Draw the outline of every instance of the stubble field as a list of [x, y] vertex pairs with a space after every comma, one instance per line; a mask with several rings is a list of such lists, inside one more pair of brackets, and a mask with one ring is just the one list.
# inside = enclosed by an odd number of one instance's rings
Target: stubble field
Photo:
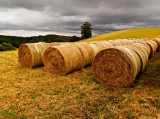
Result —
[[51, 118], [55, 119], [60, 118], [90, 118], [101, 119], [105, 118], [109, 119], [120, 118], [126, 119], [139, 118], [147, 118], [151, 119], [160, 118], [160, 57], [160, 53], [156, 53], [149, 61], [147, 66], [144, 72], [137, 77], [133, 84], [126, 88], [122, 88], [118, 89], [108, 86], [104, 86], [96, 81], [92, 72], [92, 67], [87, 67], [80, 71], [73, 72], [65, 76], [57, 76], [46, 72], [43, 66], [35, 69], [30, 69], [22, 68], [18, 62], [17, 63], [18, 57], [17, 50], [13, 51], [0, 52], [0, 118], [19, 118], [23, 119], [28, 118]]

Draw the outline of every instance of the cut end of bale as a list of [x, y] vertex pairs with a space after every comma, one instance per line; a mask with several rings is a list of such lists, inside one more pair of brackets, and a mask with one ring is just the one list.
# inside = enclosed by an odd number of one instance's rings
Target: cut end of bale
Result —
[[134, 67], [131, 60], [130, 59], [125, 53], [120, 50], [116, 48], [110, 48], [108, 49], [102, 50], [102, 51], [98, 53], [94, 59], [93, 64], [93, 69], [95, 76], [96, 80], [105, 85], [108, 85], [116, 87], [124, 87], [128, 86], [132, 83], [135, 78], [134, 71]]
[[62, 55], [59, 50], [53, 47], [48, 47], [50, 48], [46, 49], [44, 56], [45, 58], [44, 63], [45, 69], [49, 72], [54, 74], [65, 75], [66, 72], [65, 65], [64, 57]]
[[48, 72], [59, 75], [64, 75], [68, 73], [73, 71], [80, 70], [83, 68], [84, 64], [84, 58], [82, 52], [80, 52], [80, 51], [75, 45], [71, 44], [66, 44], [64, 45], [51, 47], [47, 48], [44, 54], [44, 62], [45, 68]]
[[32, 56], [29, 46], [25, 44], [24, 44], [20, 45], [20, 46], [18, 50], [18, 59], [19, 63], [23, 66], [21, 67], [32, 68], [33, 68], [33, 64], [34, 65], [32, 60]]

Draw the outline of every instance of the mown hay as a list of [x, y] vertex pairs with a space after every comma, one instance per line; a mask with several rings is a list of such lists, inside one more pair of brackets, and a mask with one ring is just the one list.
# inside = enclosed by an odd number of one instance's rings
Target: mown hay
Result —
[[152, 40], [156, 41], [158, 45], [158, 49], [156, 50], [160, 51], [160, 38], [156, 38], [152, 39]]
[[149, 46], [149, 45], [144, 42], [140, 42], [142, 43], [134, 43], [138, 45], [139, 45], [144, 48], [144, 49], [147, 53], [148, 57], [149, 58], [151, 54], [151, 50]]
[[100, 51], [108, 47], [105, 46], [107, 45], [102, 44], [104, 43], [98, 42], [90, 42], [89, 44], [92, 48], [94, 52], [94, 56]]
[[58, 44], [60, 43], [51, 43], [39, 42], [37, 43], [29, 43], [20, 45], [19, 49], [18, 50], [18, 59], [19, 63], [23, 66], [21, 67], [32, 68], [43, 65], [44, 53], [45, 49], [50, 46], [60, 45]]
[[94, 52], [93, 48], [88, 44], [90, 43], [84, 42], [77, 42], [73, 44], [75, 45], [75, 46], [79, 48], [79, 49], [83, 55], [84, 61], [83, 59], [84, 63], [83, 61], [83, 67], [91, 64], [93, 60], [94, 56]]
[[107, 40], [111, 43], [112, 43], [113, 46], [121, 46], [122, 44], [118, 41], [120, 40]]
[[93, 70], [96, 80], [105, 85], [110, 85], [116, 87], [124, 87], [128, 86], [132, 83], [139, 72], [141, 67], [141, 63], [140, 58], [137, 53], [133, 50], [132, 49], [121, 46], [116, 46], [115, 48], [111, 48], [100, 51], [95, 57], [93, 61]]
[[139, 43], [135, 43], [135, 44], [128, 46], [125, 47], [130, 48], [136, 52], [139, 56], [141, 61], [141, 71], [140, 69], [141, 73], [145, 68], [146, 65], [148, 61], [149, 54], [147, 52], [146, 46], [143, 45]]
[[120, 40], [119, 39], [120, 44], [125, 45], [130, 45], [136, 42], [133, 42], [135, 41], [124, 39]]
[[139, 39], [135, 39], [134, 42], [136, 43], [140, 43], [143, 42]]
[[105, 46], [106, 48], [110, 48], [114, 47], [114, 45], [108, 41], [101, 41]]
[[129, 40], [135, 40], [135, 38], [126, 38]]
[[144, 38], [142, 39], [138, 39], [132, 38], [128, 38], [128, 40], [133, 41], [135, 43], [140, 43], [146, 41], [148, 40]]
[[104, 41], [92, 41], [88, 43], [91, 44], [97, 44], [103, 47], [104, 49], [106, 47], [106, 43], [105, 45]]
[[83, 62], [84, 58], [82, 53], [79, 49], [79, 48], [72, 44], [63, 44], [65, 45], [56, 46], [52, 47], [52, 46], [46, 49], [44, 55], [44, 65], [46, 70], [51, 73], [59, 75], [64, 75], [68, 73], [73, 71], [80, 70], [83, 68], [84, 64]]
[[156, 41], [151, 40], [148, 40], [144, 42], [147, 43], [149, 46], [151, 50], [151, 56], [157, 51], [158, 45]]

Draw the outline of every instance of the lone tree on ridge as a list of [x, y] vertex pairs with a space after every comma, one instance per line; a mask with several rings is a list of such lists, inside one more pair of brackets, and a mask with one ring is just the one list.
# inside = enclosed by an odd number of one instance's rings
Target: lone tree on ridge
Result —
[[80, 36], [84, 39], [86, 39], [92, 37], [92, 31], [91, 24], [89, 22], [85, 22], [81, 27], [81, 35], [83, 36]]

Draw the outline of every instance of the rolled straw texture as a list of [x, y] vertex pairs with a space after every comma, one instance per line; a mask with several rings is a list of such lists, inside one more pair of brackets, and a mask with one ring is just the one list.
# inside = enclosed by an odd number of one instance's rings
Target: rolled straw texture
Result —
[[147, 41], [149, 39], [145, 38], [140, 39], [143, 41]]
[[146, 41], [148, 39], [138, 39], [132, 38], [128, 38], [128, 40], [135, 42], [133, 43], [138, 43]]
[[141, 62], [139, 57], [135, 51], [131, 49], [124, 47], [120, 46], [116, 46], [118, 47], [106, 49], [99, 52], [95, 57], [93, 61], [93, 70], [96, 80], [105, 85], [108, 85], [116, 87], [124, 87], [128, 86], [132, 83], [139, 72], [141, 67]]
[[100, 51], [108, 47], [105, 46], [107, 45], [102, 44], [104, 43], [98, 42], [90, 42], [89, 44], [92, 48], [94, 52], [94, 56]]
[[[44, 62], [44, 53], [46, 49], [51, 46], [58, 46], [58, 45], [61, 45], [65, 43], [68, 43], [68, 42], [63, 42], [63, 43], [62, 42], [45, 43], [45, 42], [39, 42], [39, 43], [43, 48], [42, 48], [42, 51], [40, 52], [41, 53], [42, 60]], [[43, 64], [44, 64], [44, 63]]]
[[135, 40], [135, 38], [126, 38], [129, 40]]
[[135, 44], [128, 46], [125, 47], [130, 48], [133, 50], [139, 55], [141, 62], [141, 67], [140, 71], [142, 72], [145, 68], [146, 64], [147, 64], [149, 55], [148, 54], [146, 50], [146, 47], [143, 45], [139, 43], [135, 43]]
[[125, 39], [121, 39], [123, 40], [119, 40], [120, 44], [125, 45], [130, 45], [134, 43], [134, 41]]
[[134, 42], [136, 43], [140, 43], [143, 42], [139, 39], [135, 39]]
[[133, 42], [136, 43], [137, 42], [136, 39], [130, 38], [128, 40]]
[[115, 46], [121, 46], [122, 44], [118, 41], [120, 40], [107, 40]]
[[59, 75], [64, 75], [70, 72], [78, 70], [81, 70], [84, 64], [83, 62], [84, 58], [82, 53], [79, 49], [79, 48], [72, 44], [63, 44], [65, 45], [56, 46], [52, 47], [52, 46], [46, 49], [44, 55], [44, 65], [46, 70], [51, 73]]
[[83, 61], [83, 67], [91, 64], [93, 60], [94, 56], [94, 52], [93, 48], [88, 44], [90, 43], [84, 42], [77, 42], [73, 44], [75, 45], [75, 46], [79, 48], [79, 49], [83, 55], [84, 61], [83, 59], [84, 63]]
[[101, 41], [105, 46], [106, 48], [110, 48], [114, 47], [114, 45], [108, 41]]
[[132, 40], [128, 40], [127, 43], [128, 41], [128, 45], [130, 45], [136, 43]]
[[158, 51], [160, 51], [160, 38], [153, 38], [155, 39], [151, 39], [157, 42], [158, 46]]
[[140, 43], [134, 43], [137, 45], [143, 48], [142, 51], [143, 49], [146, 55], [147, 52], [147, 56], [149, 59], [151, 52], [151, 50], [148, 44], [142, 42]]
[[100, 45], [105, 48], [106, 47], [107, 47], [105, 43], [102, 41], [93, 41], [88, 43], [92, 44], [96, 44]]
[[151, 56], [157, 51], [158, 45], [156, 41], [151, 40], [148, 40], [144, 42], [147, 43], [149, 46], [151, 50]]
[[53, 45], [51, 46], [60, 45], [57, 43], [51, 43], [39, 42], [37, 43], [32, 43], [24, 44], [20, 45], [20, 46], [18, 50], [18, 59], [19, 63], [23, 66], [21, 67], [32, 68], [43, 65], [44, 53], [44, 52], [47, 47]]

